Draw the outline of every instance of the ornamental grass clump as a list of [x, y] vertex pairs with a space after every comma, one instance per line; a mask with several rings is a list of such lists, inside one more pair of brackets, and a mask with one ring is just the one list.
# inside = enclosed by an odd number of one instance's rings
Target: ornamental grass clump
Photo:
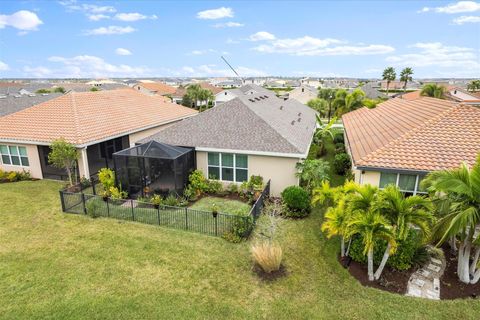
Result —
[[252, 246], [252, 254], [255, 261], [261, 268], [265, 273], [271, 273], [279, 270], [281, 265], [282, 259], [283, 254], [282, 249], [279, 245], [273, 243], [265, 242], [264, 243], [260, 243]]

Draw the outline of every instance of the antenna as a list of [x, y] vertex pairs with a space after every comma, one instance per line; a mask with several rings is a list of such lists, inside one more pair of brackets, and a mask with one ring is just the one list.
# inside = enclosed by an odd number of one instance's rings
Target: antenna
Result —
[[244, 80], [236, 71], [230, 64], [222, 55], [221, 57], [223, 60], [236, 75], [241, 79], [242, 83], [244, 83]]

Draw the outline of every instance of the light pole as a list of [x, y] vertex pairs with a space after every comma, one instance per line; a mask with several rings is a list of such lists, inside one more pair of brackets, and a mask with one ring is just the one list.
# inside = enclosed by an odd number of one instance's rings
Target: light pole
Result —
[[330, 122], [331, 112], [331, 100], [333, 99], [333, 95], [331, 93], [329, 96], [328, 102], [329, 100], [329, 105], [328, 118], [328, 122]]

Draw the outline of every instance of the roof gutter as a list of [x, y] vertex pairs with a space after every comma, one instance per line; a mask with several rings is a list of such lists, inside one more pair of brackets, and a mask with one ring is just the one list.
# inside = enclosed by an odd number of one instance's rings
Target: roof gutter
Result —
[[228, 153], [243, 154], [263, 156], [281, 157], [290, 158], [301, 158], [303, 159], [307, 157], [308, 154], [308, 150], [306, 154], [294, 153], [282, 153], [278, 152], [258, 151], [247, 150], [227, 149], [216, 148], [200, 147], [195, 147], [196, 152], [197, 151], [210, 152], [219, 152]]
[[358, 166], [355, 168], [359, 170], [370, 171], [376, 171], [390, 173], [401, 173], [422, 174], [427, 174], [431, 172], [431, 169], [430, 171], [426, 170], [415, 170], [398, 168], [394, 168], [374, 167], [362, 166]]

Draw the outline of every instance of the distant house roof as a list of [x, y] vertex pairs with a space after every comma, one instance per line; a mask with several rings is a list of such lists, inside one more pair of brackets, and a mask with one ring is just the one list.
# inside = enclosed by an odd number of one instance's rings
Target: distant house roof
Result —
[[[218, 93], [223, 91], [223, 88], [219, 87], [216, 87], [206, 82], [199, 82], [201, 83], [197, 83], [201, 88], [210, 90], [214, 95], [218, 94]], [[182, 97], [186, 94], [187, 88], [188, 86], [184, 87], [181, 87], [177, 88], [175, 92], [172, 96], [175, 97]]]
[[358, 169], [391, 169], [415, 171], [431, 171], [456, 167], [464, 161], [471, 165], [475, 162], [476, 157], [480, 150], [480, 111], [478, 107], [468, 106], [445, 100], [424, 97], [413, 101], [397, 98], [382, 103], [373, 109], [362, 108], [346, 114], [342, 117], [346, 135], [354, 164]]
[[0, 117], [23, 110], [24, 109], [52, 99], [58, 97], [62, 95], [61, 93], [50, 93], [46, 94], [22, 95], [15, 95], [0, 96]]
[[367, 98], [372, 99], [376, 99], [380, 98], [383, 99], [387, 99], [388, 97], [387, 95], [377, 89], [373, 83], [368, 83], [359, 88], [365, 93], [365, 94]]
[[307, 153], [316, 127], [315, 112], [310, 108], [294, 100], [290, 101], [277, 98], [273, 92], [255, 85], [248, 85], [232, 90], [235, 94], [236, 98], [203, 112], [192, 118], [186, 119], [140, 141], [147, 142], [151, 140], [169, 144], [200, 149], [217, 149], [253, 152], [282, 154], [286, 156], [299, 157]]
[[197, 114], [195, 110], [164, 101], [164, 97], [154, 96], [148, 96], [131, 89], [114, 90], [93, 92], [72, 92], [6, 116], [0, 118], [0, 141], [32, 143], [43, 143], [47, 144], [58, 138], [63, 137], [69, 142], [79, 146], [92, 144], [105, 139], [135, 132], [185, 118]]
[[156, 94], [161, 95], [173, 94], [176, 90], [177, 89], [173, 87], [159, 82], [141, 82], [143, 83], [139, 83], [135, 86], [140, 86]]

